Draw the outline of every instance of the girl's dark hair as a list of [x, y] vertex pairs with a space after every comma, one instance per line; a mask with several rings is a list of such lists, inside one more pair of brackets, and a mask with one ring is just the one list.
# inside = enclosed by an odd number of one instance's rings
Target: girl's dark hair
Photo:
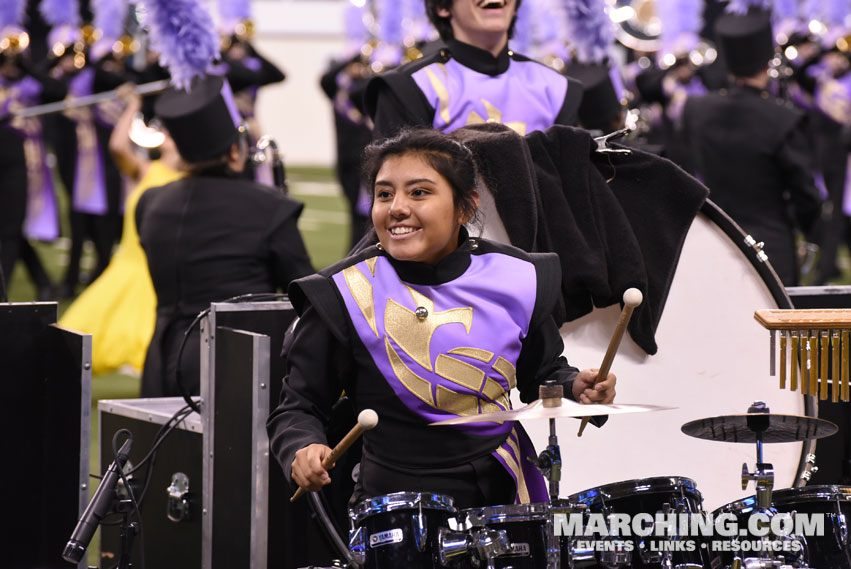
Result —
[[415, 128], [402, 130], [396, 137], [373, 143], [365, 149], [362, 171], [374, 201], [374, 189], [376, 178], [381, 167], [388, 157], [409, 154], [421, 156], [427, 164], [447, 180], [453, 191], [454, 204], [459, 211], [473, 219], [478, 208], [475, 199], [477, 173], [473, 155], [469, 148], [450, 135], [426, 128]]
[[[431, 22], [437, 30], [442, 40], [446, 41], [454, 38], [454, 33], [451, 26], [450, 17], [443, 18], [438, 15], [438, 9], [442, 9], [450, 10], [455, 0], [424, 0], [428, 17]], [[509, 27], [508, 34], [509, 39], [513, 36], [513, 32], [516, 24], [518, 11], [522, 0], [516, 0], [515, 5], [515, 14]]]

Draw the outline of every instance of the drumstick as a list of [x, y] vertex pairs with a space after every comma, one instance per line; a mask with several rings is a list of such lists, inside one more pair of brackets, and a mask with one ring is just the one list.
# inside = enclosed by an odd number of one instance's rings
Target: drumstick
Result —
[[[625, 291], [623, 298], [624, 305], [618, 322], [611, 338], [602, 362], [597, 376], [597, 380], [605, 379], [607, 376], [621, 340], [625, 332], [633, 311], [643, 300], [643, 296], [640, 290], [634, 288], [630, 288]], [[581, 422], [577, 436], [582, 436], [583, 432], [589, 421], [589, 417], [584, 417]]]
[[[378, 415], [373, 409], [365, 409], [359, 413], [356, 424], [322, 461], [322, 467], [327, 470], [337, 461], [340, 457], [361, 435], [365, 431], [374, 428], [378, 422]], [[292, 503], [306, 491], [300, 486], [290, 499]]]

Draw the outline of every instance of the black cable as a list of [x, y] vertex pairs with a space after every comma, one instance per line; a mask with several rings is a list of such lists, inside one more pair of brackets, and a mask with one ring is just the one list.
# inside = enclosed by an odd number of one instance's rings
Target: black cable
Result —
[[[192, 410], [200, 414], [201, 410], [196, 401], [193, 400], [190, 393], [183, 383], [182, 378], [182, 368], [181, 364], [183, 352], [188, 338], [192, 331], [198, 324], [204, 316], [210, 312], [210, 307], [199, 312], [185, 331], [177, 352], [176, 373], [175, 377], [177, 386], [183, 399]], [[220, 301], [226, 303], [255, 302], [270, 300], [276, 300], [287, 298], [287, 294], [277, 293], [250, 293], [239, 295]]]

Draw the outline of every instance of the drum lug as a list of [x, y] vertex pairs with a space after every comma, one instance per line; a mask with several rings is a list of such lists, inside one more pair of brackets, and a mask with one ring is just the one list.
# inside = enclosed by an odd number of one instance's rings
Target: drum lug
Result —
[[833, 519], [834, 535], [838, 545], [841, 550], [846, 550], [848, 543], [848, 529], [845, 515], [841, 512], [836, 514], [830, 514], [831, 518]]
[[418, 551], [421, 552], [425, 551], [428, 535], [428, 529], [425, 522], [425, 518], [422, 511], [422, 503], [420, 503], [418, 513], [412, 517], [414, 541]]
[[511, 550], [511, 542], [505, 530], [496, 530], [483, 528], [472, 533], [472, 547], [477, 553], [479, 559], [489, 561], [500, 555], [507, 553]]
[[354, 561], [359, 565], [363, 565], [366, 559], [365, 536], [365, 527], [359, 527], [350, 531], [349, 548], [353, 556]]
[[[630, 566], [632, 562], [632, 553], [624, 549], [604, 547], [599, 556], [600, 562], [605, 568], [613, 569]], [[602, 539], [614, 539], [610, 537], [605, 537]]]
[[758, 260], [763, 263], [768, 261], [768, 256], [763, 250], [764, 246], [764, 242], [758, 242], [750, 235], [746, 235], [744, 239], [746, 245], [754, 249]]
[[452, 562], [470, 554], [470, 544], [469, 537], [466, 532], [454, 531], [441, 527], [438, 531], [438, 554], [441, 565], [446, 566], [450, 566]]

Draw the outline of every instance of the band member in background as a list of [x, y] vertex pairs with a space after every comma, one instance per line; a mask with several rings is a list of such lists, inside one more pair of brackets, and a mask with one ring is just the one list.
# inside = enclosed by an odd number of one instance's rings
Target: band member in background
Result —
[[808, 234], [820, 213], [820, 199], [810, 170], [803, 114], [768, 93], [768, 63], [775, 53], [770, 18], [767, 12], [752, 8], [746, 15], [727, 13], [718, 19], [716, 28], [720, 49], [731, 78], [730, 87], [705, 96], [689, 98], [682, 114], [682, 130], [697, 177], [710, 188], [711, 198], [753, 237], [763, 243], [770, 262], [785, 286], [793, 286], [799, 283], [799, 270], [796, 254], [796, 229]]
[[182, 177], [184, 166], [172, 139], [160, 132], [159, 146], [149, 151], [157, 157], [152, 159], [130, 139], [132, 127], [142, 108], [142, 98], [135, 93], [133, 84], [125, 84], [118, 89], [125, 111], [117, 122], [110, 138], [110, 151], [116, 163], [133, 187], [126, 200], [123, 231], [120, 243], [104, 272], [79, 295], [63, 314], [59, 322], [61, 326], [92, 335], [92, 373], [98, 375], [129, 368], [135, 374], [141, 373], [154, 328], [156, 315], [156, 297], [144, 252], [141, 247], [135, 221], [135, 207], [141, 195], [150, 188], [162, 186]]
[[304, 205], [271, 188], [243, 178], [249, 150], [245, 132], [228, 84], [222, 77], [207, 75], [196, 80], [189, 91], [172, 89], [160, 96], [155, 105], [155, 113], [173, 139], [182, 158], [188, 164], [189, 176], [162, 187], [150, 189], [140, 197], [136, 210], [136, 222], [157, 297], [157, 317], [154, 335], [147, 353], [142, 380], [142, 397], [182, 395], [178, 377], [179, 368], [183, 387], [189, 393], [199, 393], [199, 332], [193, 327], [181, 358], [181, 346], [185, 332], [200, 311], [208, 308], [211, 303], [250, 293], [273, 293], [285, 289], [291, 280], [311, 274], [313, 269], [296, 223]]
[[536, 455], [522, 427], [515, 422], [474, 424], [463, 428], [427, 426], [440, 419], [510, 409], [510, 391], [517, 386], [523, 401], [537, 400], [539, 384], [550, 379], [564, 386], [565, 396], [584, 403], [610, 403], [615, 395], [615, 377], [612, 373], [597, 383], [597, 370], [576, 370], [562, 356], [563, 344], [551, 313], [559, 293], [559, 263], [556, 254], [529, 254], [518, 249], [471, 237], [463, 226], [474, 218], [479, 204], [472, 151], [452, 137], [429, 129], [416, 129], [368, 147], [364, 171], [372, 196], [373, 246], [289, 287], [290, 297], [300, 314], [287, 353], [288, 374], [283, 386], [280, 404], [267, 421], [272, 451], [293, 484], [315, 491], [331, 481], [320, 461], [330, 452], [323, 430], [333, 404], [344, 390], [357, 411], [370, 407], [380, 415], [378, 426], [363, 435], [363, 457], [353, 499], [358, 500], [397, 491], [426, 491], [452, 495], [458, 508], [548, 500], [543, 477], [528, 458]]
[[366, 108], [374, 121], [374, 139], [393, 135], [404, 126], [430, 126], [445, 133], [467, 125], [491, 121], [506, 124], [521, 134], [550, 127], [555, 124], [574, 125], [582, 92], [581, 84], [564, 76], [552, 69], [510, 50], [508, 45], [516, 20], [516, 12], [521, 0], [426, 0], [426, 12], [447, 46], [433, 55], [424, 57], [373, 79], [367, 88]]
[[3, 173], [3, 188], [0, 192], [0, 269], [7, 285], [11, 280], [13, 270], [18, 259], [24, 262], [36, 287], [38, 300], [52, 300], [54, 295], [50, 280], [35, 250], [26, 238], [54, 241], [59, 235], [58, 207], [51, 174], [47, 164], [41, 117], [11, 118], [11, 115], [33, 105], [60, 100], [66, 95], [65, 86], [37, 69], [30, 60], [28, 34], [22, 29], [11, 24], [3, 27], [3, 46], [0, 50], [0, 116], [3, 120], [0, 126], [0, 169]]

